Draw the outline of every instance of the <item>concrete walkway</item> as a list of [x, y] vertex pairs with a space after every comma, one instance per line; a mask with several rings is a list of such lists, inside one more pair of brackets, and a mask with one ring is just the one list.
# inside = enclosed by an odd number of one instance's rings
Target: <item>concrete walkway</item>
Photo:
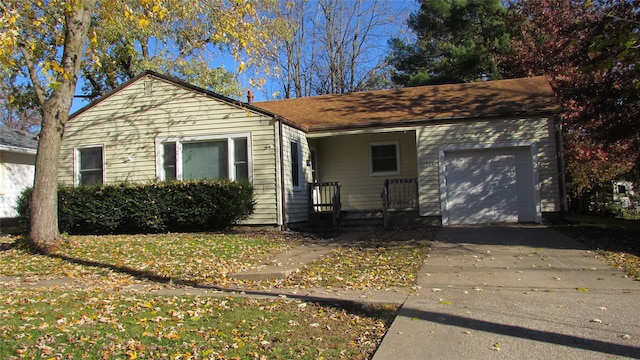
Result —
[[271, 259], [261, 264], [254, 268], [238, 273], [233, 273], [229, 275], [232, 278], [254, 281], [273, 279], [284, 279], [288, 277], [296, 271], [310, 263], [322, 257], [338, 246], [336, 242], [323, 242], [325, 243], [307, 244], [303, 244], [294, 248], [289, 251], [277, 254]]
[[623, 273], [608, 266], [603, 259], [577, 242], [554, 231], [540, 226], [516, 226], [512, 227], [457, 227], [441, 229], [430, 255], [419, 275], [418, 282], [423, 288], [421, 295], [408, 297], [375, 355], [373, 360], [404, 359], [595, 359], [640, 358], [640, 283], [624, 277]]

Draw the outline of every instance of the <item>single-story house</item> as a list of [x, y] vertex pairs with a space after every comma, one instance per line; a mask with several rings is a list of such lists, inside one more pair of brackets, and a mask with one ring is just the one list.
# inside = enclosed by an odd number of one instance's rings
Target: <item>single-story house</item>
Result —
[[35, 160], [38, 143], [34, 135], [0, 126], [0, 231], [6, 227], [14, 225], [17, 214], [16, 207], [16, 203], [18, 198], [25, 188], [33, 186], [35, 167]]
[[564, 211], [560, 140], [555, 114], [561, 109], [545, 77], [397, 89], [262, 102], [241, 102], [160, 74], [147, 71], [71, 115], [64, 134], [58, 182], [75, 185], [124, 181], [146, 182], [173, 179], [211, 178], [248, 179], [254, 186], [256, 210], [244, 224], [281, 227], [308, 222], [318, 213], [331, 213], [335, 221], [352, 218], [386, 218], [402, 212], [413, 213], [416, 219], [444, 225], [516, 222], [541, 222], [544, 216]]

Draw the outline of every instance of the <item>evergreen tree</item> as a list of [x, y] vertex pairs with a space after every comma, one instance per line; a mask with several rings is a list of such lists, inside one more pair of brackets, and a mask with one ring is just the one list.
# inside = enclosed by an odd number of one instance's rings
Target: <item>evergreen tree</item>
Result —
[[501, 78], [494, 54], [501, 54], [509, 50], [509, 35], [506, 29], [506, 9], [499, 0], [422, 0], [420, 9], [411, 15], [407, 23], [417, 36], [415, 43], [408, 43], [399, 39], [393, 39], [390, 43], [392, 52], [388, 60], [395, 69], [393, 79], [396, 84], [401, 85], [414, 86], [428, 84], [466, 82]]

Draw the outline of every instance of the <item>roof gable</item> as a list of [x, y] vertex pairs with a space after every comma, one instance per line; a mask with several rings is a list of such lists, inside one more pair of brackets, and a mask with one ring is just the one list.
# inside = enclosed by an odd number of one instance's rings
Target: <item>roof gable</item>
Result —
[[276, 115], [264, 109], [256, 107], [250, 104], [242, 102], [190, 84], [178, 79], [157, 73], [153, 71], [148, 70], [133, 78], [119, 86], [70, 115], [69, 121], [80, 115], [88, 110], [105, 101], [129, 86], [139, 81], [143, 81], [150, 76], [174, 85], [228, 104], [237, 107], [245, 109], [271, 117], [275, 117]]
[[432, 120], [476, 118], [524, 114], [556, 113], [561, 109], [546, 78], [541, 76], [526, 78], [481, 82], [417, 87], [354, 93], [343, 95], [329, 95], [254, 103], [255, 105], [285, 118], [306, 128], [310, 131], [334, 130], [378, 126], [395, 126], [407, 123]]

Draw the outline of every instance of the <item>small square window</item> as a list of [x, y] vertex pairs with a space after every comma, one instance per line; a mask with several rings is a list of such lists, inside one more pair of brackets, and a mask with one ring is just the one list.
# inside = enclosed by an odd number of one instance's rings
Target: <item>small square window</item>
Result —
[[400, 173], [399, 148], [398, 142], [392, 142], [390, 143], [382, 143], [370, 144], [370, 169], [372, 175], [392, 175]]

